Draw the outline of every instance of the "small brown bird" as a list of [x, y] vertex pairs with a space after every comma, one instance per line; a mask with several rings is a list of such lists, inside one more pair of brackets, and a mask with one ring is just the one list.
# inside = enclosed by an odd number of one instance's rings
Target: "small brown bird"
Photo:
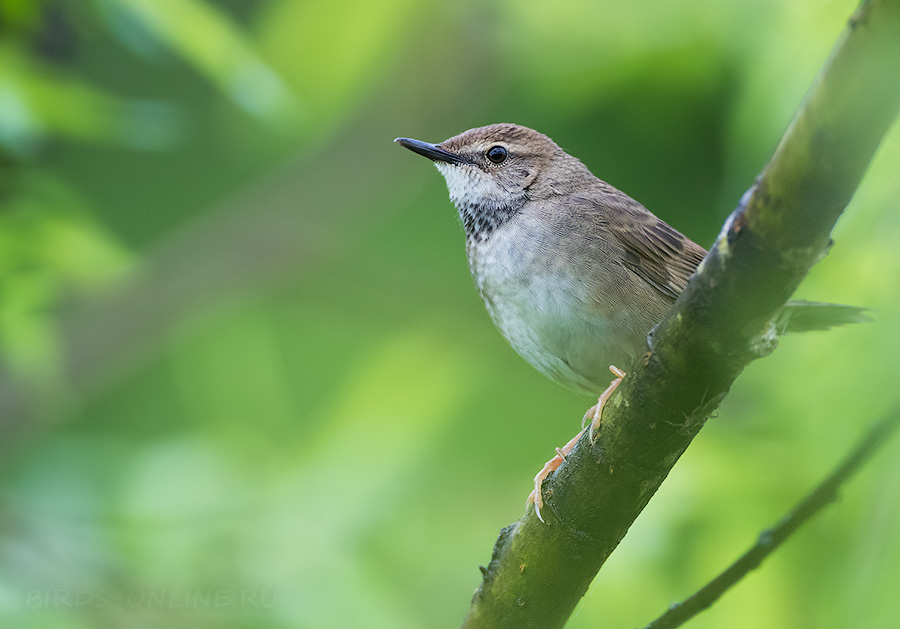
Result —
[[[592, 417], [591, 436], [599, 425], [603, 405], [625, 374], [611, 365], [628, 365], [645, 350], [647, 333], [661, 320], [705, 256], [706, 250], [662, 221], [629, 196], [594, 176], [579, 160], [567, 154], [547, 136], [528, 128], [509, 123], [472, 129], [436, 145], [401, 137], [394, 141], [432, 160], [444, 178], [465, 230], [469, 266], [475, 283], [494, 323], [516, 351], [543, 374], [572, 389], [592, 394], [605, 390], [586, 417]], [[833, 325], [866, 320], [860, 308], [808, 302], [790, 302], [782, 316], [788, 329], [825, 329]], [[540, 519], [541, 485], [545, 477], [559, 466], [580, 437], [580, 432], [537, 475], [531, 496]], [[609, 369], [618, 377], [607, 388]]]

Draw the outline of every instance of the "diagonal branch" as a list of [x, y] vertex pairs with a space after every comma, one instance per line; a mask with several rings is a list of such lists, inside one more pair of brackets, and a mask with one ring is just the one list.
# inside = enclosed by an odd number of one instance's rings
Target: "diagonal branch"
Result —
[[718, 576], [682, 602], [672, 606], [662, 615], [645, 627], [645, 629], [675, 629], [712, 605], [729, 589], [755, 568], [803, 524], [836, 499], [840, 488], [888, 439], [900, 426], [900, 408], [895, 408], [881, 420], [871, 427], [865, 436], [845, 460], [823, 481], [775, 525], [760, 534], [755, 544]]
[[900, 62], [900, 0], [868, 0], [860, 5], [765, 169], [725, 225], [712, 250], [666, 318], [656, 327], [644, 358], [632, 368], [604, 411], [603, 423], [593, 446], [584, 437], [544, 486], [546, 526], [531, 511], [501, 532], [463, 627], [562, 627], [595, 575], [747, 364], [770, 353], [778, 343], [771, 321], [828, 246], [832, 228], [854, 192], [880, 142], [900, 109], [900, 84], [894, 77]]

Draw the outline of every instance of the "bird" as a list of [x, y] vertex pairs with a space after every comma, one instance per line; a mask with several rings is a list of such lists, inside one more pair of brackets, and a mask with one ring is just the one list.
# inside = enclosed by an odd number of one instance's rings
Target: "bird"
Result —
[[[400, 145], [431, 160], [443, 176], [465, 233], [467, 261], [475, 285], [494, 324], [518, 354], [545, 376], [575, 391], [601, 396], [584, 417], [591, 419], [590, 438], [600, 426], [603, 405], [626, 375], [617, 365], [628, 366], [646, 351], [648, 333], [665, 315], [708, 251], [650, 212], [636, 200], [594, 175], [587, 167], [544, 134], [524, 126], [502, 123], [474, 128], [436, 144], [403, 137], [394, 139]], [[866, 319], [863, 308], [811, 302], [788, 302], [780, 318], [787, 331], [819, 329]], [[543, 479], [560, 466], [583, 433], [584, 428], [537, 473], [529, 499], [541, 521]], [[609, 371], [616, 377], [609, 383]]]

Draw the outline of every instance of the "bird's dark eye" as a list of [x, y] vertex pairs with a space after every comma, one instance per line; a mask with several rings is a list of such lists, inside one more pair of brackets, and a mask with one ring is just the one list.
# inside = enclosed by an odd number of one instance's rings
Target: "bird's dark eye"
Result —
[[496, 145], [488, 149], [486, 153], [488, 160], [495, 164], [500, 164], [506, 160], [508, 156], [508, 150], [502, 146]]

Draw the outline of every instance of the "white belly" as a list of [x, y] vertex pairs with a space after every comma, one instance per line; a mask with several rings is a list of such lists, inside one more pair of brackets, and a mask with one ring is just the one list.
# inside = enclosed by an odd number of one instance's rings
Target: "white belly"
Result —
[[469, 264], [477, 287], [494, 323], [516, 351], [543, 374], [567, 387], [590, 394], [598, 394], [608, 385], [611, 378], [607, 367], [612, 364], [625, 368], [647, 332], [633, 330], [623, 313], [602, 307], [603, 296], [594, 294], [592, 284], [574, 281], [575, 273], [567, 260], [552, 257], [555, 249], [543, 247], [541, 263], [535, 263], [535, 250], [523, 249], [521, 234], [511, 234], [502, 228], [488, 240], [469, 247]]

